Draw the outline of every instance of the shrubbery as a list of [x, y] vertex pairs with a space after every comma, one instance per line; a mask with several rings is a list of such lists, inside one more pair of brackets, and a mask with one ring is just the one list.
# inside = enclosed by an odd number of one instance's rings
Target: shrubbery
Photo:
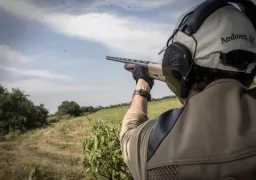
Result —
[[41, 104], [38, 106], [34, 105], [32, 101], [28, 99], [29, 95], [26, 94], [17, 88], [15, 90], [15, 88], [10, 91], [9, 91], [1, 85], [0, 86], [0, 134], [5, 134], [10, 132], [11, 131], [19, 130], [23, 132], [28, 129], [36, 128], [41, 127], [47, 123], [48, 111], [44, 106], [45, 105]]
[[59, 107], [58, 105], [58, 110], [57, 114], [60, 115], [69, 115], [75, 117], [77, 117], [81, 115], [82, 113], [80, 106], [75, 102], [73, 101], [63, 101], [61, 105]]
[[73, 101], [63, 101], [61, 105], [59, 107], [58, 105], [58, 110], [55, 115], [59, 116], [63, 116], [67, 115], [71, 117], [77, 117], [93, 113], [98, 112], [96, 111], [100, 110], [104, 108], [101, 106], [96, 107], [90, 106], [87, 107], [85, 106], [80, 107], [80, 105]]
[[123, 160], [120, 147], [119, 134], [120, 133], [119, 129], [110, 126], [101, 121], [98, 121], [93, 124], [91, 128], [94, 133], [94, 137], [86, 137], [83, 143], [84, 158], [83, 163], [86, 172], [88, 176], [93, 177], [96, 179], [117, 180], [132, 180], [131, 174], [128, 169]]

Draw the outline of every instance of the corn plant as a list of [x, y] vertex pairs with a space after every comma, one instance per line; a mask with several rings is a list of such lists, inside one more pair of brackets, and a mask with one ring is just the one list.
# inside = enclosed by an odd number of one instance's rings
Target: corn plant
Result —
[[101, 121], [98, 121], [92, 125], [92, 132], [94, 132], [95, 137], [88, 137], [84, 140], [83, 145], [84, 157], [83, 164], [87, 175], [96, 179], [119, 180], [128, 180], [132, 179], [131, 175], [127, 167], [123, 161], [120, 146], [119, 136], [120, 130], [116, 128], [110, 126], [106, 124]]

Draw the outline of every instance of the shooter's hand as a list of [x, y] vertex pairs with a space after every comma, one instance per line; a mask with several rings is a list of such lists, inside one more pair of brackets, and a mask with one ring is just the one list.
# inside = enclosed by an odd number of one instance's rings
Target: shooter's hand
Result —
[[136, 84], [137, 84], [139, 79], [143, 79], [149, 86], [151, 90], [154, 84], [154, 79], [150, 77], [149, 78], [148, 70], [147, 68], [139, 66], [140, 65], [136, 65], [132, 73], [133, 74], [133, 78], [136, 80]]

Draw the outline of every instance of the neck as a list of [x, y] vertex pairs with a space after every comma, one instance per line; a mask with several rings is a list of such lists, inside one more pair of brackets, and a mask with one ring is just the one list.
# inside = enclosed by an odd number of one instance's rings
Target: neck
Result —
[[181, 99], [183, 98], [178, 98], [182, 105], [185, 104], [186, 101], [190, 98], [200, 92], [195, 90], [190, 90], [187, 98]]

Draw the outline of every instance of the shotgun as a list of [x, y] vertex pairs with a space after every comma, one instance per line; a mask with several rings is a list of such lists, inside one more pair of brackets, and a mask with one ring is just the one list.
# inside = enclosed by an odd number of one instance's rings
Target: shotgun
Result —
[[135, 65], [140, 65], [138, 66], [146, 67], [148, 71], [150, 77], [157, 80], [164, 82], [165, 82], [165, 78], [162, 73], [162, 64], [160, 63], [147, 61], [139, 60], [124, 58], [116, 57], [106, 56], [107, 61], [108, 60], [125, 63], [124, 67], [127, 71], [132, 72], [134, 69]]

